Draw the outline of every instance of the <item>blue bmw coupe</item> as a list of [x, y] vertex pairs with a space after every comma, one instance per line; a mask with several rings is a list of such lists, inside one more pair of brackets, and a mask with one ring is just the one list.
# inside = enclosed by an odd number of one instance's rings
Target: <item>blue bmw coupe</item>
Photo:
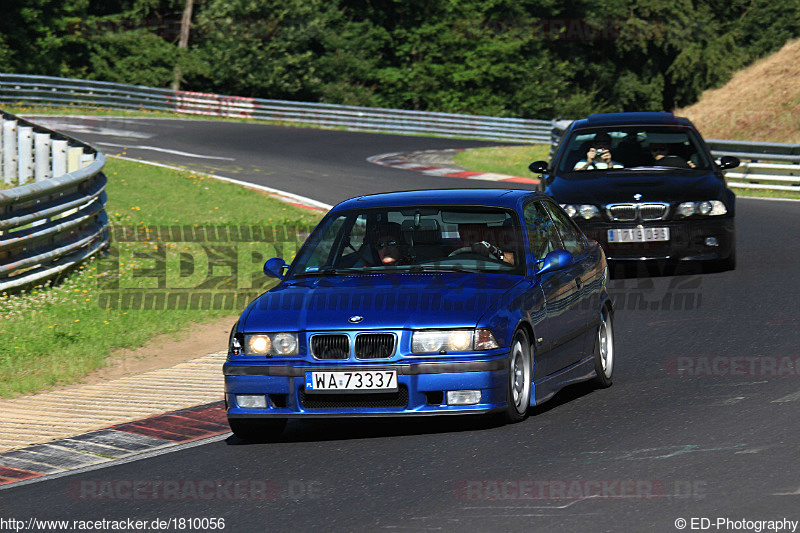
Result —
[[250, 304], [232, 329], [224, 371], [227, 415], [233, 433], [244, 440], [267, 440], [280, 434], [289, 418], [355, 417], [500, 413], [509, 423], [526, 419], [528, 408], [550, 398], [565, 385], [592, 379], [600, 388], [611, 385], [614, 362], [613, 307], [606, 290], [607, 266], [603, 250], [597, 243], [586, 239], [573, 220], [547, 195], [525, 190], [470, 189], [397, 192], [356, 197], [336, 205], [315, 228], [290, 266], [278, 257], [266, 261], [265, 272], [281, 281]]

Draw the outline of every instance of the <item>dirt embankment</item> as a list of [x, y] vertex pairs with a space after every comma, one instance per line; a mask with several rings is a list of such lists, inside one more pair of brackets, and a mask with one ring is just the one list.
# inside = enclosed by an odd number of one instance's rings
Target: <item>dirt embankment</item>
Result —
[[675, 110], [675, 115], [690, 117], [705, 138], [795, 143], [800, 143], [800, 39], [787, 43], [781, 50], [756, 62], [735, 74], [731, 80], [721, 88], [704, 91], [697, 103], [686, 108]]

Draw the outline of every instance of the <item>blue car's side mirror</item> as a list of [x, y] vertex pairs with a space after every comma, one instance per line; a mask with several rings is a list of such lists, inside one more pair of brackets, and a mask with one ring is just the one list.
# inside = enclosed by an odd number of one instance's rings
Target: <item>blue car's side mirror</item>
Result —
[[540, 262], [538, 262], [535, 271], [536, 276], [549, 272], [566, 268], [573, 264], [573, 256], [565, 250], [554, 250], [547, 254], [545, 258]]
[[284, 277], [283, 270], [289, 266], [283, 261], [283, 259], [275, 257], [267, 260], [264, 266], [264, 272], [266, 276], [283, 280]]

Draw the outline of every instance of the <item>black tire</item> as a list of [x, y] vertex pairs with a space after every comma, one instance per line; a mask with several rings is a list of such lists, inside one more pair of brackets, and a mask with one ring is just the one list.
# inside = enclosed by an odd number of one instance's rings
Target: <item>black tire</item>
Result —
[[601, 321], [597, 331], [594, 350], [594, 364], [596, 375], [593, 381], [598, 388], [606, 388], [611, 386], [612, 382], [615, 359], [615, 349], [612, 316], [607, 307], [604, 306], [601, 311]]
[[275, 440], [283, 431], [287, 423], [287, 419], [250, 419], [228, 418], [228, 422], [232, 432], [237, 437], [242, 440], [253, 442], [267, 442]]
[[707, 265], [705, 265], [704, 272], [709, 273], [723, 272], [726, 271], [735, 270], [736, 266], [736, 250], [734, 246], [727, 258], [718, 260], [709, 261]]
[[507, 407], [503, 418], [506, 423], [517, 423], [527, 418], [532, 385], [532, 369], [533, 365], [528, 337], [524, 330], [516, 330], [511, 345], [509, 357], [509, 378], [507, 390]]

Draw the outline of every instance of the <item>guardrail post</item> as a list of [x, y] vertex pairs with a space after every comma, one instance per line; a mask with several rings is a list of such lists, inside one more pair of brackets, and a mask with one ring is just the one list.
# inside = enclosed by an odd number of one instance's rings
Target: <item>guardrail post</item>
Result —
[[83, 149], [80, 147], [68, 147], [67, 152], [67, 172], [73, 172], [81, 168], [81, 157], [83, 154]]
[[19, 184], [24, 184], [32, 180], [33, 176], [33, 127], [20, 126], [18, 129], [18, 176]]
[[17, 120], [5, 120], [3, 123], [3, 172], [4, 182], [6, 186], [17, 186]]
[[92, 154], [82, 154], [80, 157], [80, 168], [84, 168], [90, 165], [91, 165], [94, 160], [94, 155]]
[[51, 138], [49, 134], [43, 133], [34, 133], [34, 178], [36, 182], [43, 181], [52, 177], [52, 168], [50, 163], [51, 155]]
[[67, 153], [68, 141], [64, 140], [56, 140], [52, 142], [52, 177], [58, 177], [67, 173]]

